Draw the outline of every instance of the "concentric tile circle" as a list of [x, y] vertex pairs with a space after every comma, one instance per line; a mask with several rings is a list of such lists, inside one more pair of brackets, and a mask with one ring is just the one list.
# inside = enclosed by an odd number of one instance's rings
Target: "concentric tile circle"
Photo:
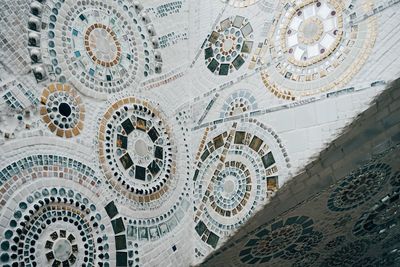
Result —
[[371, 17], [361, 21], [353, 22], [357, 16], [362, 16], [372, 10], [372, 1], [347, 4], [341, 1], [333, 0], [303, 0], [294, 2], [286, 1], [281, 1], [279, 5], [281, 9], [275, 19], [260, 55], [260, 60], [266, 67], [261, 73], [263, 82], [268, 90], [278, 97], [290, 100], [294, 100], [299, 97], [311, 95], [342, 86], [349, 82], [364, 64], [372, 50], [376, 37], [376, 18]]
[[253, 44], [252, 35], [253, 30], [248, 19], [241, 16], [236, 16], [234, 17], [230, 17], [220, 22], [210, 35], [206, 43], [204, 52], [205, 56], [205, 63], [211, 72], [218, 75], [227, 75], [241, 68], [249, 54], [251, 53]]
[[[125, 3], [116, 0], [96, 1], [84, 0], [80, 1], [66, 0], [47, 2], [49, 11], [38, 14], [32, 12], [32, 19], [47, 27], [31, 29], [31, 34], [40, 40], [40, 50], [36, 48], [30, 51], [36, 51], [32, 67], [36, 77], [40, 81], [47, 80], [59, 82], [70, 82], [81, 92], [89, 96], [102, 99], [106, 98], [107, 94], [119, 92], [133, 85], [137, 84], [140, 80], [157, 72], [161, 72], [162, 62], [160, 54], [155, 52], [158, 47], [158, 41], [150, 18], [140, 5]], [[38, 8], [45, 9], [45, 4], [37, 2]]]
[[80, 97], [74, 89], [68, 84], [54, 83], [56, 84], [51, 84], [42, 91], [40, 112], [42, 119], [46, 124], [48, 128], [58, 136], [62, 137], [69, 138], [79, 135], [83, 129], [85, 114], [85, 109]]
[[176, 163], [175, 162], [173, 153], [174, 149], [174, 142], [170, 127], [165, 117], [160, 111], [156, 109], [148, 102], [132, 97], [119, 100], [113, 104], [105, 113], [100, 123], [100, 129], [98, 137], [100, 162], [107, 179], [115, 189], [126, 197], [138, 203], [158, 202], [169, 193], [176, 182], [173, 178]]

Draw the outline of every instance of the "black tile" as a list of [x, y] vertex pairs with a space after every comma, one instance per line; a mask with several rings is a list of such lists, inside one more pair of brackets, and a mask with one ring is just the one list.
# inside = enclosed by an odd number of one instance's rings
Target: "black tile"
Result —
[[208, 157], [210, 153], [208, 149], [205, 149], [202, 155], [201, 156], [201, 160], [203, 161]]
[[212, 61], [207, 65], [209, 66], [207, 66], [210, 71], [213, 72], [216, 70], [219, 65], [218, 61], [214, 59], [212, 59]]
[[163, 159], [163, 148], [159, 146], [156, 146], [156, 147], [155, 151], [154, 156], [159, 159]]
[[213, 57], [213, 51], [211, 47], [209, 47], [205, 49], [205, 59], [207, 59], [211, 57]]
[[205, 224], [200, 220], [196, 226], [195, 229], [199, 236], [203, 236], [202, 235], [206, 230], [207, 228]]
[[117, 235], [119, 236], [115, 236], [116, 251], [117, 250], [123, 250], [127, 248], [126, 241], [126, 236], [124, 235]]
[[117, 251], [116, 254], [116, 263], [117, 267], [124, 267], [128, 266], [127, 257], [127, 252], [121, 252]]
[[160, 168], [156, 162], [156, 161], [153, 160], [148, 166], [148, 168], [153, 176], [155, 176], [160, 170]]
[[135, 174], [135, 178], [139, 180], [145, 181], [146, 175], [146, 169], [144, 167], [136, 165]]
[[108, 215], [111, 219], [117, 215], [118, 214], [118, 210], [115, 205], [114, 202], [115, 201], [112, 201], [106, 205], [105, 208], [106, 211]]
[[271, 165], [275, 163], [275, 160], [272, 154], [272, 152], [268, 152], [267, 154], [262, 157], [262, 161], [265, 168], [266, 169], [270, 167]]
[[207, 243], [213, 247], [214, 248], [216, 248], [217, 245], [219, 240], [219, 236], [218, 236], [212, 232], [211, 231], [207, 240]]
[[127, 135], [131, 133], [134, 129], [134, 127], [130, 119], [129, 118], [127, 119], [121, 123], [121, 124]]
[[148, 134], [152, 141], [154, 142], [158, 139], [159, 135], [158, 131], [153, 127], [149, 130]]
[[228, 75], [229, 71], [229, 66], [231, 65], [227, 64], [221, 64], [220, 66], [219, 75]]
[[118, 218], [111, 221], [113, 229], [115, 234], [121, 233], [121, 232], [125, 231], [125, 227], [123, 221], [121, 217]]

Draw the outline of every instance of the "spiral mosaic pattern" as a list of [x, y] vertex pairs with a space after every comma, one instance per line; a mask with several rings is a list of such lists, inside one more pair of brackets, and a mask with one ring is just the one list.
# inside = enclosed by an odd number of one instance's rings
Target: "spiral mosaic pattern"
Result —
[[276, 18], [266, 42], [268, 44], [265, 48], [266, 53], [261, 55], [261, 59], [264, 63], [271, 62], [262, 73], [262, 78], [265, 85], [272, 93], [278, 97], [290, 100], [342, 86], [348, 82], [358, 71], [363, 65], [370, 54], [376, 38], [376, 18], [371, 18], [352, 24], [347, 22], [372, 10], [372, 1], [348, 5], [336, 0], [303, 0], [295, 2], [281, 1], [281, 10]]
[[163, 114], [154, 108], [150, 103], [132, 97], [120, 100], [112, 105], [107, 111], [101, 121], [99, 135], [99, 149], [100, 161], [104, 172], [108, 180], [116, 190], [122, 193], [128, 198], [140, 203], [159, 201], [173, 187], [175, 183], [172, 178], [175, 168], [175, 162], [173, 152], [174, 142], [168, 125]]
[[[155, 51], [158, 47], [158, 41], [155, 35], [155, 31], [150, 19], [140, 3], [130, 4], [125, 4], [121, 1], [108, 0], [104, 1], [74, 1], [70, 0], [64, 1], [48, 2], [50, 11], [44, 15], [32, 13], [33, 19], [46, 24], [47, 28], [34, 27], [31, 34], [40, 35], [40, 50], [34, 49], [36, 60], [33, 65], [33, 69], [38, 80], [45, 80], [49, 77], [51, 81], [70, 82], [81, 92], [90, 96], [104, 99], [110, 93], [118, 92], [137, 82], [141, 79], [157, 72], [161, 72], [162, 62], [160, 53]], [[45, 8], [40, 0], [37, 5], [40, 11]], [[44, 64], [50, 65], [52, 68], [45, 68]]]
[[79, 135], [83, 129], [85, 114], [85, 109], [80, 97], [74, 89], [70, 85], [57, 83], [58, 84], [51, 84], [43, 90], [40, 103], [41, 105], [40, 112], [42, 119], [50, 130], [58, 135], [58, 136], [68, 138]]
[[111, 67], [115, 65], [120, 61], [121, 57], [121, 45], [116, 36], [115, 32], [109, 27], [103, 24], [99, 23], [95, 23], [88, 28], [84, 34], [84, 41], [85, 48], [92, 60], [94, 62], [98, 65], [104, 66]]
[[[220, 238], [224, 238], [247, 221], [256, 210], [266, 202], [279, 186], [278, 174], [279, 168], [286, 169], [278, 164], [275, 158], [279, 151], [273, 150], [273, 142], [256, 124], [248, 123], [242, 123], [237, 126], [236, 122], [228, 131], [223, 127], [215, 129], [207, 140], [203, 140], [205, 145], [201, 150], [193, 178], [195, 191], [196, 205], [199, 209], [196, 213], [196, 230], [201, 239], [215, 248]], [[248, 132], [252, 127], [255, 132]]]
[[291, 217], [285, 220], [280, 220], [270, 225], [261, 226], [257, 232], [247, 241], [239, 255], [241, 262], [248, 264], [260, 264], [265, 263], [277, 258], [290, 259], [301, 257], [305, 252], [309, 251], [321, 241], [322, 237], [322, 233], [313, 230], [313, 221], [310, 217], [302, 216], [300, 217]]
[[216, 27], [207, 40], [204, 51], [205, 55], [205, 63], [211, 72], [220, 75], [227, 75], [235, 70], [241, 68], [249, 54], [251, 53], [253, 44], [252, 35], [253, 30], [250, 23], [247, 19], [241, 16], [237, 16], [225, 19]]
[[329, 209], [333, 211], [343, 211], [350, 210], [357, 207], [366, 202], [379, 192], [384, 184], [386, 183], [390, 176], [391, 172], [391, 168], [389, 165], [382, 163], [376, 164], [368, 164], [359, 169], [354, 171], [346, 177], [343, 180], [335, 190], [331, 193], [327, 204]]

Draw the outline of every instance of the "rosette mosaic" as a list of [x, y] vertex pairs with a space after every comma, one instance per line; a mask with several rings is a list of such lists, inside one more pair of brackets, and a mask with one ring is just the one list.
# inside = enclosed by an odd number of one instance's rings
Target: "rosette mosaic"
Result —
[[280, 6], [281, 10], [275, 20], [260, 56], [263, 63], [267, 64], [266, 69], [262, 71], [262, 80], [267, 88], [278, 97], [290, 100], [328, 90], [345, 85], [356, 74], [366, 61], [374, 45], [376, 36], [376, 18], [372, 17], [364, 20], [356, 21], [372, 9], [372, 1], [352, 3], [346, 1], [328, 0], [304, 0], [295, 2], [281, 1]]
[[[85, 197], [73, 190], [62, 187], [58, 189], [54, 187], [50, 189], [44, 188], [26, 196], [13, 206], [14, 213], [7, 230], [3, 232], [1, 247], [4, 253], [10, 257], [3, 256], [3, 262], [24, 264], [30, 266], [43, 266], [48, 264], [54, 266], [61, 266], [90, 265], [100, 261], [105, 266], [111, 266], [107, 263], [109, 258], [107, 241], [108, 237], [102, 222], [102, 216], [98, 212], [95, 204]], [[9, 260], [4, 261], [5, 257]]]
[[391, 172], [391, 167], [384, 163], [379, 163], [377, 164], [368, 164], [346, 176], [336, 189], [331, 193], [327, 204], [329, 209], [336, 212], [350, 210], [356, 208], [369, 200], [375, 195], [380, 192], [389, 179]]
[[85, 110], [84, 106], [80, 97], [74, 89], [68, 84], [63, 84], [58, 83], [54, 84], [51, 84], [43, 90], [40, 103], [41, 105], [40, 112], [42, 119], [46, 124], [48, 128], [58, 136], [68, 138], [79, 135], [83, 129], [84, 126]]
[[111, 183], [114, 188], [128, 198], [137, 202], [144, 203], [156, 201], [160, 201], [163, 196], [170, 191], [174, 184], [172, 177], [175, 171], [175, 161], [173, 153], [174, 144], [170, 129], [164, 116], [161, 112], [155, 109], [149, 102], [130, 97], [118, 101], [111, 106], [104, 115], [100, 122], [99, 143], [99, 148], [100, 162], [107, 179]]
[[24, 158], [10, 162], [0, 170], [0, 188], [2, 193], [7, 188], [7, 194], [0, 194], [0, 209], [2, 221], [0, 228], [0, 261], [3, 266], [113, 266], [123, 266], [127, 258], [126, 252], [120, 251], [126, 249], [125, 227], [117, 209], [112, 202], [106, 205], [100, 193], [100, 186], [101, 182], [95, 175], [95, 171], [85, 164], [70, 157], [50, 154], [32, 154], [26, 149]]
[[[159, 43], [155, 35], [155, 31], [150, 19], [140, 3], [131, 4], [113, 0], [101, 1], [50, 1], [46, 3], [42, 1], [35, 2], [35, 9], [32, 9], [32, 22], [29, 26], [29, 32], [31, 46], [30, 51], [33, 62], [33, 70], [37, 79], [41, 81], [48, 78], [52, 81], [70, 82], [80, 91], [92, 97], [105, 98], [107, 94], [118, 92], [137, 82], [141, 79], [157, 72], [161, 72], [162, 60], [159, 52], [155, 52]], [[42, 29], [41, 25], [47, 25]]]
[[242, 67], [252, 50], [253, 43], [252, 36], [253, 29], [248, 19], [241, 16], [235, 16], [221, 21], [207, 39], [204, 52], [205, 56], [205, 63], [211, 72], [220, 75], [227, 75]]
[[283, 157], [275, 144], [276, 140], [266, 133], [265, 126], [247, 122], [238, 123], [234, 123], [230, 129], [218, 128], [209, 133], [206, 129], [206, 134], [202, 141], [197, 158], [197, 162], [193, 179], [195, 191], [195, 206], [197, 210], [195, 214], [196, 230], [201, 239], [211, 246], [215, 248], [220, 238], [224, 238], [248, 220], [257, 209], [266, 203], [279, 186], [278, 176], [285, 168]]

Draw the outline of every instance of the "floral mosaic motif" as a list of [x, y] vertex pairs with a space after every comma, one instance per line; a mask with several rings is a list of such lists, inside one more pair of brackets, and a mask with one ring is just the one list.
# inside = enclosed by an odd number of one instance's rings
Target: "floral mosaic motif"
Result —
[[174, 145], [171, 131], [163, 114], [154, 108], [150, 103], [132, 97], [120, 100], [112, 105], [107, 111], [101, 121], [99, 135], [99, 152], [101, 164], [106, 177], [113, 187], [122, 193], [127, 197], [138, 202], [147, 202], [158, 201], [162, 196], [168, 192], [170, 187], [174, 184], [172, 177], [175, 169], [175, 160], [172, 152]]
[[376, 38], [376, 18], [370, 18], [360, 23], [350, 24], [345, 21], [351, 21], [372, 9], [371, 1], [346, 5], [342, 1], [332, 0], [304, 0], [295, 2], [283, 0], [280, 4], [281, 11], [276, 16], [268, 37], [264, 43], [265, 48], [259, 56], [263, 64], [270, 63], [261, 74], [265, 86], [277, 97], [289, 100], [295, 100], [296, 98], [325, 91], [346, 84], [361, 68], [370, 54]]
[[[100, 1], [83, 1], [47, 1], [49, 12], [37, 14], [32, 13], [32, 20], [42, 23], [48, 27], [36, 27], [30, 28], [30, 36], [41, 41], [31, 48], [31, 57], [35, 58], [32, 67], [36, 77], [40, 81], [48, 79], [61, 82], [69, 81], [81, 92], [90, 96], [104, 99], [108, 93], [118, 92], [137, 82], [144, 77], [161, 72], [162, 64], [161, 53], [157, 50], [158, 42], [155, 31], [150, 18], [143, 9], [141, 3], [129, 4], [114, 0]], [[43, 0], [36, 3], [40, 10], [45, 8]]]
[[[272, 146], [270, 138], [254, 124], [244, 123], [240, 124], [234, 123], [229, 130], [225, 128], [215, 129], [208, 139], [204, 141], [204, 146], [199, 149], [198, 160], [193, 179], [195, 191], [195, 206], [198, 207], [195, 216], [196, 230], [201, 239], [215, 248], [220, 238], [224, 238], [248, 220], [252, 214], [270, 198], [279, 186], [278, 175], [279, 171], [275, 151], [272, 151]], [[253, 126], [253, 133], [247, 130]]]
[[87, 266], [100, 264], [104, 266], [110, 266], [109, 259], [113, 249], [109, 247], [108, 241], [110, 234], [104, 224], [104, 220], [95, 203], [74, 189], [59, 187], [45, 188], [32, 193], [14, 204], [12, 216], [9, 220], [8, 225], [2, 233], [1, 244], [2, 255], [1, 260], [4, 264], [23, 266], [42, 266], [46, 265], [59, 266], [73, 266], [74, 264]]
[[79, 135], [83, 129], [84, 126], [85, 110], [84, 106], [80, 97], [74, 89], [68, 84], [54, 83], [56, 84], [51, 84], [43, 90], [40, 103], [40, 112], [42, 119], [46, 124], [48, 128], [58, 136], [62, 137], [69, 138]]
[[345, 211], [350, 210], [359, 206], [366, 202], [379, 192], [384, 184], [386, 183], [390, 176], [391, 172], [391, 168], [388, 164], [381, 163], [375, 164], [368, 164], [354, 171], [344, 178], [337, 187], [331, 194], [329, 197], [327, 205], [330, 210], [335, 211]]
[[272, 261], [274, 259], [293, 259], [301, 257], [307, 252], [311, 251], [322, 240], [323, 234], [317, 231], [314, 231], [313, 226], [314, 223], [312, 219], [306, 216], [296, 216], [283, 220], [283, 219], [271, 224], [257, 228], [259, 229], [247, 242], [244, 246], [239, 255], [241, 262], [248, 264], [260, 264]]
[[336, 250], [330, 255], [324, 259], [320, 265], [321, 267], [330, 266], [351, 266], [359, 261], [365, 254], [368, 250], [370, 246], [370, 242], [366, 240], [357, 240], [346, 244]]
[[253, 44], [252, 37], [253, 30], [249, 20], [241, 16], [236, 16], [234, 17], [228, 18], [220, 22], [208, 38], [206, 42], [204, 51], [205, 57], [205, 63], [211, 72], [220, 75], [227, 75], [235, 70], [240, 69], [251, 52]]
[[234, 116], [257, 109], [258, 105], [257, 104], [256, 98], [249, 92], [251, 91], [244, 90], [240, 90], [238, 91], [233, 93], [226, 99], [221, 111], [220, 116], [220, 118], [224, 118], [232, 116]]

